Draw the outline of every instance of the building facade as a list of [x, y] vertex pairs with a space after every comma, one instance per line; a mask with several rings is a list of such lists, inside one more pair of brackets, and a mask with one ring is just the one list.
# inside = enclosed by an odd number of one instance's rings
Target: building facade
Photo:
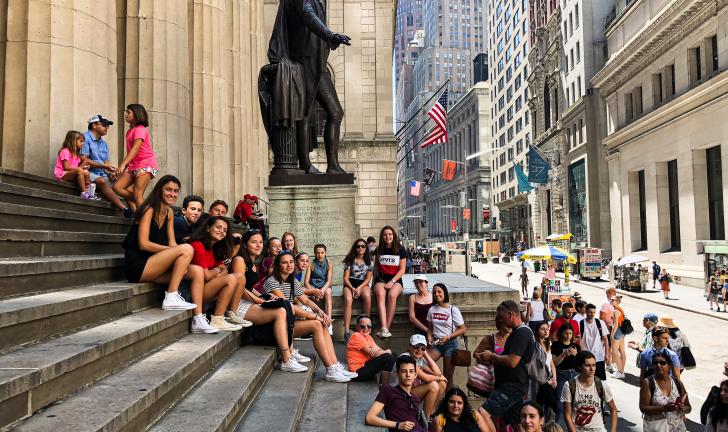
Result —
[[[483, 81], [476, 84], [448, 112], [448, 120], [450, 140], [445, 144], [429, 146], [425, 151], [424, 159], [426, 167], [438, 171], [442, 171], [442, 159], [456, 160], [457, 170], [454, 179], [450, 181], [444, 180], [441, 175], [437, 175], [433, 184], [426, 193], [427, 244], [462, 240], [462, 235], [465, 230], [465, 226], [461, 195], [465, 192], [465, 206], [470, 212], [467, 231], [471, 240], [489, 238], [491, 231], [487, 209], [490, 204], [491, 182], [490, 167], [490, 146], [492, 139], [490, 132], [490, 91], [489, 84]], [[466, 160], [468, 156], [483, 153], [483, 154]], [[453, 219], [457, 228], [452, 230]]]
[[728, 25], [727, 1], [681, 0], [669, 2], [653, 0], [635, 0], [625, 7], [606, 29], [609, 57], [605, 67], [591, 80], [606, 102], [607, 135], [604, 141], [608, 163], [613, 256], [618, 257], [640, 251], [655, 260], [671, 274], [682, 278], [682, 283], [703, 287], [703, 242], [710, 240], [725, 240], [726, 215], [723, 198], [728, 191], [728, 179], [724, 168], [728, 163], [728, 149], [724, 144], [728, 139], [728, 124], [716, 120], [728, 115], [728, 73], [728, 40], [725, 29]]
[[404, 114], [413, 100], [415, 91], [413, 76], [414, 68], [424, 42], [423, 19], [423, 0], [398, 0], [396, 8], [394, 43], [395, 81], [394, 85], [396, 98], [395, 105], [397, 116], [397, 121], [402, 122], [406, 121]]
[[506, 1], [490, 1], [485, 9], [488, 28], [488, 55], [490, 62], [491, 116], [492, 154], [491, 158], [492, 190], [490, 210], [494, 235], [500, 242], [501, 249], [513, 249], [519, 241], [532, 245], [533, 234], [531, 217], [533, 200], [531, 196], [518, 192], [514, 164], [524, 164], [528, 147], [531, 141], [530, 115], [528, 105], [529, 96], [528, 81], [529, 25], [528, 0]]
[[611, 244], [609, 219], [606, 158], [601, 141], [606, 132], [603, 103], [590, 84], [591, 77], [603, 66], [606, 58], [604, 28], [613, 7], [607, 2], [584, 0], [566, 0], [556, 1], [531, 0], [531, 12], [533, 17], [531, 38], [533, 45], [528, 61], [533, 69], [528, 82], [533, 96], [529, 102], [533, 120], [534, 147], [550, 162], [549, 181], [535, 190], [534, 235], [536, 242], [543, 241], [549, 234], [571, 232], [573, 236], [572, 247], [596, 247], [605, 249], [605, 256], [609, 256]]

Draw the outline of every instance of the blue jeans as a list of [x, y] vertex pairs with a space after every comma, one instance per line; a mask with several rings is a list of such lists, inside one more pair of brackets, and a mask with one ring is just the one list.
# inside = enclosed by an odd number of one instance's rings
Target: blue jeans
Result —
[[459, 346], [457, 338], [449, 340], [441, 345], [433, 345], [432, 348], [439, 352], [442, 357], [452, 357], [453, 353], [457, 350]]
[[[574, 369], [562, 370], [557, 369], [557, 396], [560, 398], [565, 383], [578, 375]], [[558, 421], [563, 408], [559, 402], [557, 411], [555, 414], [555, 421]]]

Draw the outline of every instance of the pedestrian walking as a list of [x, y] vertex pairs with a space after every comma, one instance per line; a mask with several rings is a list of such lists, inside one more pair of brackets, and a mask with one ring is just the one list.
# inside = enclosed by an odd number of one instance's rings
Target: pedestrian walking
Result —
[[720, 390], [719, 397], [715, 398], [713, 403], [707, 415], [705, 432], [728, 432], [728, 380], [724, 380], [720, 385]]
[[652, 348], [653, 345], [652, 332], [659, 320], [657, 315], [653, 313], [648, 313], [643, 316], [642, 324], [645, 329], [644, 335], [642, 339], [639, 343], [635, 341], [631, 341], [627, 344], [630, 348], [635, 350], [638, 352], [637, 361], [637, 367], [639, 367], [639, 354], [640, 354], [647, 349]]
[[613, 399], [611, 391], [607, 383], [595, 376], [597, 363], [594, 355], [588, 351], [582, 351], [576, 355], [575, 361], [579, 374], [576, 378], [571, 379], [564, 385], [561, 396], [561, 401], [563, 405], [564, 418], [569, 432], [582, 432], [607, 431], [602, 411], [602, 404], [607, 404], [609, 408], [610, 432], [617, 432], [618, 414], [616, 405]]
[[667, 273], [666, 269], [662, 269], [659, 278], [660, 285], [665, 299], [669, 299], [670, 283], [672, 280], [671, 276]]
[[707, 293], [711, 312], [713, 309], [713, 305], [715, 304], [716, 309], [719, 313], [721, 311], [720, 306], [718, 302], [718, 296], [721, 294], [722, 287], [717, 280], [716, 282], [715, 276], [711, 276], [709, 281], [707, 285]]
[[522, 272], [519, 276], [519, 279], [521, 283], [521, 289], [524, 300], [528, 298], [528, 293], [527, 288], [529, 279], [527, 273], [527, 268], [524, 266], [522, 266]]
[[613, 323], [614, 323], [611, 334], [612, 340], [612, 345], [611, 349], [612, 353], [612, 360], [616, 369], [612, 374], [612, 378], [625, 378], [624, 370], [626, 363], [626, 356], [624, 340], [625, 336], [622, 330], [622, 325], [625, 319], [625, 311], [620, 307], [621, 300], [621, 296], [615, 296], [611, 302], [613, 309], [614, 307]]
[[541, 298], [541, 292], [538, 287], [534, 287], [532, 298], [526, 305], [526, 320], [529, 326], [534, 333], [540, 324], [544, 322], [548, 322], [549, 315], [548, 314], [544, 303]]
[[588, 304], [586, 308], [587, 317], [579, 323], [581, 335], [580, 344], [582, 351], [589, 351], [596, 358], [596, 376], [602, 380], [606, 380], [605, 356], [609, 349], [607, 337], [608, 330], [604, 322], [596, 318], [596, 306], [592, 304]]
[[677, 325], [672, 317], [668, 315], [662, 315], [657, 325], [668, 329], [669, 337], [669, 348], [676, 353], [680, 361], [681, 369], [693, 369], [696, 365], [695, 360], [690, 347], [690, 344], [685, 334]]
[[686, 390], [679, 378], [671, 376], [672, 361], [670, 356], [663, 352], [658, 352], [652, 358], [652, 363], [654, 374], [642, 380], [640, 387], [640, 411], [644, 414], [643, 431], [648, 432], [686, 432], [685, 415], [691, 411], [691, 407]]
[[[556, 367], [557, 387], [557, 394], [560, 396], [565, 383], [577, 375], [575, 359], [577, 354], [581, 351], [581, 347], [574, 340], [574, 330], [569, 326], [562, 326], [557, 333], [557, 340], [552, 343], [551, 348], [551, 352], [553, 356], [553, 361]], [[559, 403], [559, 408], [556, 412], [556, 419], [557, 421], [562, 410]]]
[[653, 289], [657, 288], [656, 287], [656, 284], [660, 276], [661, 272], [661, 267], [655, 262], [657, 261], [653, 261], [652, 264], [653, 285]]

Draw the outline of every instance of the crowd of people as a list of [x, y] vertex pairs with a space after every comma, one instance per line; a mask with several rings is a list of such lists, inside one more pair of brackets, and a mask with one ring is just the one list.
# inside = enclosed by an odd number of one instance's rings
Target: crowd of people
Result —
[[[332, 338], [333, 264], [327, 257], [327, 245], [317, 243], [309, 256], [292, 232], [283, 233], [280, 238], [267, 236], [262, 217], [254, 211], [259, 198], [246, 194], [233, 215], [253, 227], [242, 234], [234, 234], [227, 203], [216, 199], [205, 212], [205, 200], [197, 195], [184, 197], [180, 216], [173, 212], [181, 193], [181, 182], [172, 175], [163, 175], [144, 199], [145, 190], [158, 171], [149, 136], [147, 113], [142, 105], [132, 104], [126, 108], [126, 155], [118, 167], [110, 163], [105, 136], [113, 122], [97, 114], [89, 119], [87, 133], [68, 131], [53, 174], [60, 180], [77, 184], [84, 199], [97, 199], [96, 190], [134, 222], [123, 242], [125, 275], [130, 282], [154, 282], [166, 286], [161, 308], [168, 310], [192, 310], [191, 332], [208, 334], [245, 329], [244, 342], [276, 346], [279, 370], [294, 373], [306, 371], [309, 359], [294, 347], [296, 340], [309, 339], [326, 369], [325, 380], [339, 382], [378, 380], [380, 389], [364, 420], [369, 425], [404, 431], [559, 431], [562, 423], [569, 432], [617, 431], [617, 408], [606, 377], [623, 380], [627, 347], [639, 351], [640, 409], [644, 414], [644, 431], [685, 431], [685, 416], [692, 408], [680, 374], [695, 365], [687, 338], [670, 316], [643, 315], [644, 338], [624, 344], [633, 328], [615, 288], [609, 288], [599, 306], [582, 300], [576, 292], [573, 299], [544, 302], [548, 276], [534, 289], [523, 314], [519, 302], [505, 301], [498, 306], [495, 319], [496, 332], [483, 338], [471, 356], [476, 362], [468, 371], [467, 389], [485, 399], [481, 407], [471, 407], [467, 394], [453, 382], [461, 338], [466, 332], [466, 322], [444, 283], [435, 283], [431, 291], [426, 274], [414, 277], [415, 292], [406, 301], [411, 331], [408, 350], [400, 355], [379, 346], [374, 339], [389, 340], [410, 256], [391, 226], [382, 227], [378, 238], [356, 239], [343, 261], [344, 338], [346, 345], [346, 365], [338, 359]], [[701, 412], [707, 431], [728, 431], [728, 379], [713, 389]], [[375, 333], [370, 309], [374, 299], [377, 305], [379, 328]], [[351, 324], [354, 300], [360, 300], [362, 312]], [[707, 288], [712, 292], [724, 277], [717, 273]], [[522, 276], [524, 295], [529, 278]]]

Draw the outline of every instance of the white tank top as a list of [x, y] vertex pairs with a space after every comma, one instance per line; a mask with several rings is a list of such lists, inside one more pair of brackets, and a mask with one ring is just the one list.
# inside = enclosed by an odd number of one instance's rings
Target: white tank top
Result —
[[543, 302], [539, 299], [540, 300], [531, 300], [530, 302], [532, 314], [531, 315], [530, 321], [544, 321], [544, 309], [545, 307]]

